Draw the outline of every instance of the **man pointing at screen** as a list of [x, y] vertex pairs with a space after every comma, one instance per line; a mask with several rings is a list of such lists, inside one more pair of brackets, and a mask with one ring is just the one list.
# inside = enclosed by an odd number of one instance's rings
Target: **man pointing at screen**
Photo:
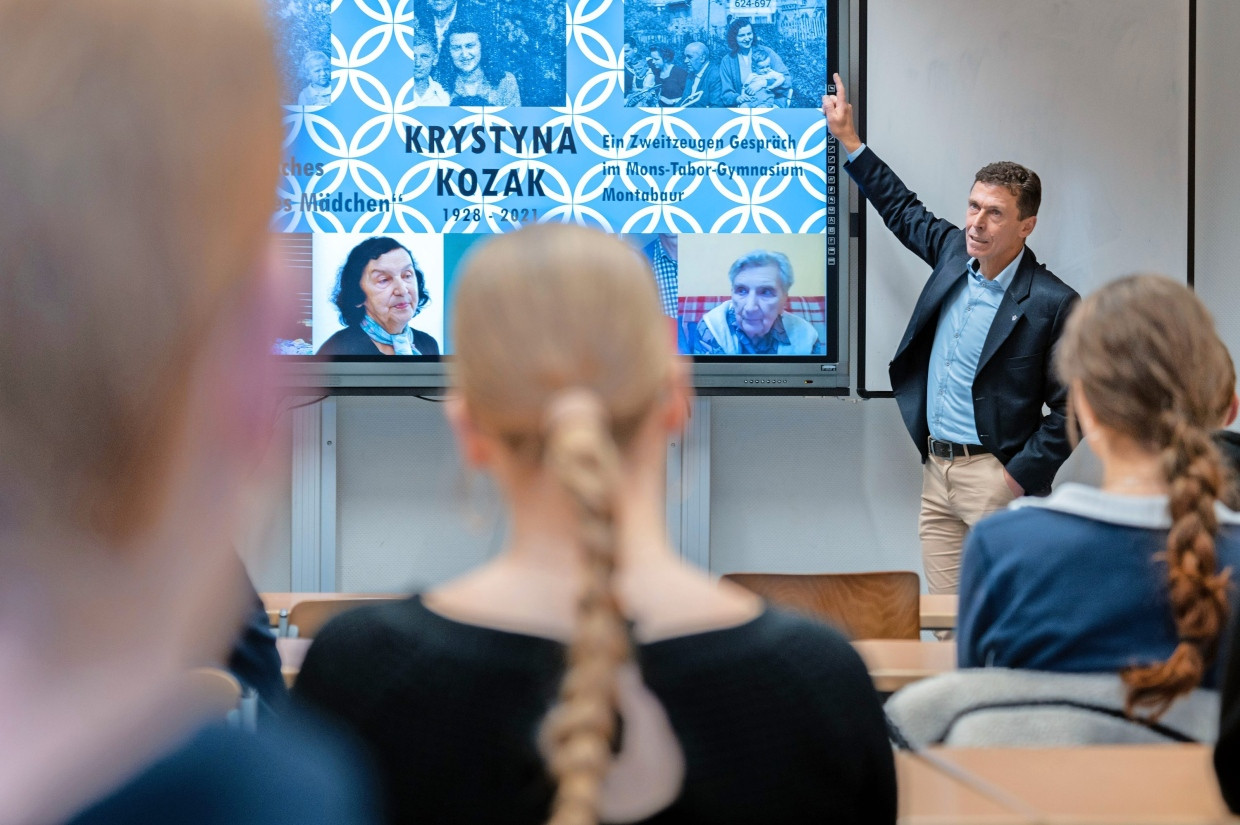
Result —
[[1039, 262], [1024, 242], [1036, 225], [1042, 187], [1035, 172], [1008, 161], [982, 167], [970, 189], [963, 229], [932, 214], [877, 155], [860, 140], [841, 77], [835, 74], [836, 92], [822, 98], [829, 130], [848, 154], [845, 169], [899, 240], [933, 268], [889, 367], [891, 384], [907, 428], [921, 452], [924, 470], [919, 529], [926, 578], [931, 593], [955, 593], [958, 587], [960, 551], [969, 527], [1022, 494], [1044, 495], [1071, 449], [1066, 434], [1066, 390], [1053, 373], [1050, 359], [1066, 318], [1080, 297]]

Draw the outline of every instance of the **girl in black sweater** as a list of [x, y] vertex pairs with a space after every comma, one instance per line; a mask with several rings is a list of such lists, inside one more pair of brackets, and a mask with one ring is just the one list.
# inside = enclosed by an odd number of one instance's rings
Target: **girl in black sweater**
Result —
[[456, 581], [405, 602], [347, 613], [324, 629], [309, 652], [295, 692], [348, 723], [369, 745], [382, 771], [391, 822], [594, 823], [599, 821], [892, 823], [895, 819], [895, 776], [882, 713], [864, 665], [845, 640], [823, 625], [771, 609], [746, 592], [719, 583], [679, 560], [665, 533], [664, 492], [666, 440], [682, 430], [690, 406], [686, 364], [676, 357], [651, 273], [638, 253], [613, 237], [574, 226], [540, 225], [489, 241], [469, 258], [454, 301], [454, 388], [446, 408], [466, 463], [495, 477], [511, 518], [505, 548], [494, 561]]

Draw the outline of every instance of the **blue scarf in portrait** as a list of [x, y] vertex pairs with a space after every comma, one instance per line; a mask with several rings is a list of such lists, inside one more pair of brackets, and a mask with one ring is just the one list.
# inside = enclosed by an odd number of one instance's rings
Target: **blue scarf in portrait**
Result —
[[422, 354], [413, 346], [413, 329], [407, 324], [402, 332], [394, 336], [384, 329], [367, 314], [364, 314], [361, 324], [361, 329], [375, 342], [393, 347], [395, 355], [418, 355]]

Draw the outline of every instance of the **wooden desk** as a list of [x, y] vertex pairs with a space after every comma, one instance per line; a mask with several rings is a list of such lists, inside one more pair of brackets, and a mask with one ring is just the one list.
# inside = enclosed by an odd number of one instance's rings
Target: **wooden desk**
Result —
[[1150, 825], [1203, 825], [1232, 821], [1217, 788], [1208, 745], [1134, 745], [1063, 748], [934, 748], [934, 754], [1037, 810], [1039, 821], [1055, 825], [1118, 825], [1132, 823]]
[[956, 666], [956, 644], [951, 641], [927, 641], [896, 639], [880, 639], [876, 640], [858, 640], [851, 643], [864, 660], [878, 692], [891, 693], [905, 685], [937, 674], [954, 670]]
[[923, 630], [954, 630], [957, 622], [958, 606], [958, 596], [954, 594], [921, 594], [920, 599], [920, 625]]
[[895, 753], [898, 796], [898, 822], [902, 825], [1022, 825], [1036, 821], [1028, 815], [1017, 812], [963, 780], [908, 752]]
[[364, 599], [402, 599], [408, 597], [407, 593], [396, 594], [388, 593], [346, 593], [304, 592], [265, 592], [259, 594], [267, 611], [269, 622], [274, 626], [278, 624], [278, 614], [281, 609], [291, 610], [296, 603], [305, 600]]
[[276, 644], [281, 660], [281, 672], [287, 687], [291, 687], [296, 679], [307, 652], [313, 640], [312, 639], [277, 637]]

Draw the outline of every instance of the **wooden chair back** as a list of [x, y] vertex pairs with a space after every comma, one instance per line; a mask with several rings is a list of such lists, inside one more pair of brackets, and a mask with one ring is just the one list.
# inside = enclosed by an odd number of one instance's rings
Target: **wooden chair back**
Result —
[[920, 583], [918, 574], [910, 571], [882, 571], [877, 572], [817, 574], [729, 573], [722, 578], [744, 587], [777, 606], [810, 615], [834, 625], [852, 639], [920, 639]]
[[372, 605], [395, 600], [395, 598], [389, 599], [369, 597], [365, 598], [344, 598], [305, 599], [296, 603], [289, 611], [288, 622], [290, 628], [296, 627], [298, 636], [302, 638], [312, 638], [330, 620], [341, 613], [365, 605]]

